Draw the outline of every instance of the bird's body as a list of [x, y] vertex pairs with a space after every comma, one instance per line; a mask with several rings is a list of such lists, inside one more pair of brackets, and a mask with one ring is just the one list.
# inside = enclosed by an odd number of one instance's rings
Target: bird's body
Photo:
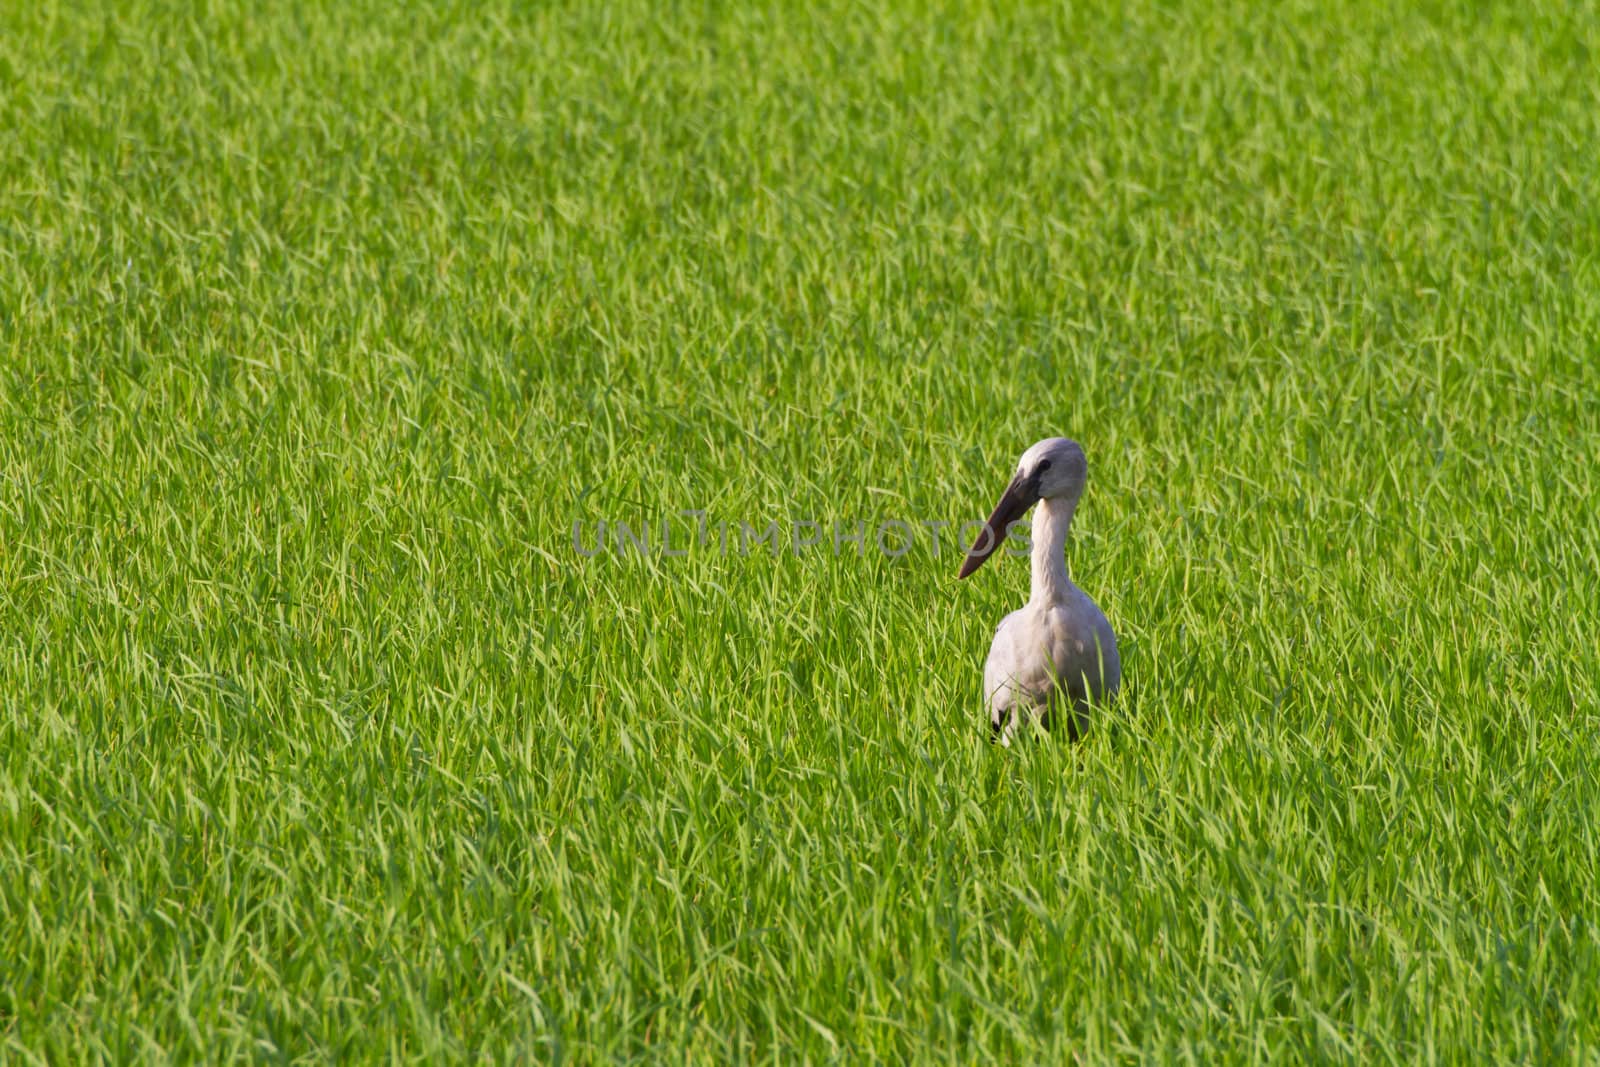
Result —
[[1005, 743], [1028, 720], [1050, 726], [1053, 719], [1065, 718], [1069, 737], [1077, 738], [1086, 726], [1088, 708], [1114, 694], [1120, 683], [1120, 664], [1114, 634], [1104, 613], [1067, 575], [1064, 553], [1065, 541], [1088, 470], [1081, 448], [1074, 442], [1057, 438], [1039, 442], [1025, 453], [1016, 474], [961, 570], [965, 578], [993, 553], [1010, 528], [1033, 503], [1039, 504], [1032, 523], [1032, 593], [1026, 605], [1006, 616], [997, 628], [984, 669], [984, 691], [993, 733]]

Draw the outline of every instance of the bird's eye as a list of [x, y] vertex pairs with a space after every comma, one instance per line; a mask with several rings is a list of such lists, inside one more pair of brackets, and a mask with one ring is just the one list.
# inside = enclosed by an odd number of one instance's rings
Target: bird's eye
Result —
[[1051, 464], [1051, 460], [1045, 459], [1040, 462], [1036, 468], [1038, 473], [1042, 473], [1049, 469]]

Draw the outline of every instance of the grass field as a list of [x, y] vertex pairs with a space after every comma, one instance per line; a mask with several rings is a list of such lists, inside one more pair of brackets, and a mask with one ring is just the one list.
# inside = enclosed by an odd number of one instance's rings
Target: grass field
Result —
[[[722, 4], [40, 3], [0, 10], [0, 1060], [696, 1060], [1600, 1062], [1600, 12], [1592, 3], [1176, 5]], [[921, 524], [982, 518], [1028, 442], [1059, 433], [1083, 441], [1092, 465], [1068, 560], [1121, 636], [1126, 691], [1082, 743], [988, 744], [980, 669], [996, 620], [1027, 597], [1026, 560], [1004, 558], [957, 584], [958, 554]], [[598, 522], [670, 528], [675, 552], [592, 551]], [[776, 524], [824, 543], [721, 549], [715, 524]], [[871, 531], [903, 520], [911, 550], [879, 552]], [[833, 550], [829, 524], [861, 521], [868, 538]]]

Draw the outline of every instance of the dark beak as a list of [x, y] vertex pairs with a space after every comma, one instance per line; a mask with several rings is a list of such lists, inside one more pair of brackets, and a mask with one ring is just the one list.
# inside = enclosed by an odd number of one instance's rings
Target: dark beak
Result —
[[1026, 480], [1019, 474], [1009, 484], [968, 553], [957, 576], [964, 579], [974, 572], [998, 549], [1008, 535], [1010, 525], [1022, 517], [1039, 499], [1037, 482]]

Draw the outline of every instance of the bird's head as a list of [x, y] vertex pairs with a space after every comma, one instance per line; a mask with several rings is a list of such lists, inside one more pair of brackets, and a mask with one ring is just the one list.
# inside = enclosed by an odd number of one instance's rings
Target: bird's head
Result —
[[965, 578], [981, 566], [1003, 543], [1012, 524], [1021, 519], [1031, 507], [1041, 499], [1067, 499], [1075, 502], [1082, 492], [1087, 478], [1087, 461], [1081, 446], [1075, 441], [1060, 437], [1041, 440], [1026, 450], [1021, 457], [1013, 477], [963, 562], [958, 577]]

